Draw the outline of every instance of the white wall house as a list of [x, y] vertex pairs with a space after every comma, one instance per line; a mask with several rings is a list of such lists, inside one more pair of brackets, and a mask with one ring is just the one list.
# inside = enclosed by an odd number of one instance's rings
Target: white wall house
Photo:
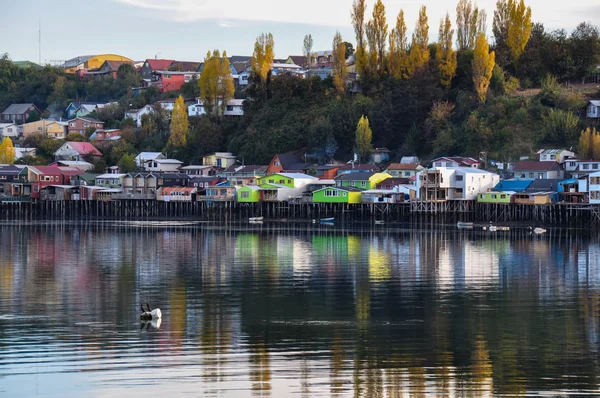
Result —
[[589, 204], [600, 204], [600, 171], [593, 173], [589, 174], [589, 182], [588, 186], [589, 198]]
[[586, 115], [587, 118], [600, 118], [600, 100], [591, 100], [588, 105]]
[[568, 171], [572, 173], [573, 177], [577, 178], [586, 176], [596, 172], [600, 171], [600, 161], [588, 160], [579, 160], [572, 162], [575, 163], [574, 166], [571, 162], [567, 161], [565, 168]]
[[563, 149], [546, 149], [539, 152], [541, 162], [557, 162], [562, 164], [569, 159], [572, 159], [576, 157], [575, 153], [571, 151]]
[[150, 105], [146, 105], [142, 108], [138, 109], [130, 110], [125, 113], [125, 118], [130, 118], [134, 120], [136, 124], [137, 127], [141, 127], [142, 121], [142, 116], [145, 115], [150, 114], [154, 112], [154, 108]]
[[499, 183], [500, 178], [497, 174], [474, 168], [469, 167], [447, 168], [436, 167], [436, 168], [425, 170], [417, 174], [417, 198], [424, 200], [475, 200], [478, 194], [490, 191], [493, 187]]
[[241, 86], [246, 86], [249, 84], [250, 76], [250, 72], [249, 68], [246, 70], [245, 70], [238, 75], [238, 85]]
[[436, 168], [443, 167], [450, 168], [465, 167], [480, 168], [480, 162], [474, 158], [466, 157], [440, 157], [432, 161], [432, 167]]
[[138, 167], [142, 167], [145, 163], [151, 160], [160, 159], [165, 159], [166, 157], [160, 152], [141, 152], [136, 156], [135, 161]]
[[[226, 106], [223, 112], [223, 116], [243, 116], [244, 113], [243, 108], [243, 100], [239, 99], [232, 99], [228, 101]], [[191, 118], [191, 116], [201, 116], [206, 114], [206, 110], [202, 101], [199, 97], [195, 103], [188, 106], [188, 114]], [[221, 105], [223, 101], [219, 100], [219, 105]]]
[[18, 137], [19, 133], [18, 125], [14, 123], [0, 123], [0, 138], [7, 137]]
[[148, 161], [144, 164], [144, 170], [150, 172], [177, 172], [183, 163], [181, 161], [174, 159], [156, 159]]

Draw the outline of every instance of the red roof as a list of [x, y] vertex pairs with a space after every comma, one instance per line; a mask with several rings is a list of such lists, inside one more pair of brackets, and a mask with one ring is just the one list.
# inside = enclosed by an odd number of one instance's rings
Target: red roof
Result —
[[147, 59], [146, 61], [152, 70], [165, 70], [169, 68], [170, 66], [174, 61], [175, 60], [159, 59]]
[[554, 162], [528, 161], [522, 161], [513, 163], [513, 171], [548, 171], [561, 169], [560, 168], [559, 164], [556, 162]]
[[57, 175], [61, 174], [61, 169], [57, 166], [30, 166], [30, 167], [33, 171], [37, 170], [41, 174], [52, 174]]
[[70, 141], [68, 142], [67, 142], [71, 147], [81, 155], [83, 155], [102, 156], [102, 152], [101, 154], [91, 143], [87, 142], [76, 142]]
[[393, 163], [388, 166], [387, 170], [416, 170], [421, 166], [418, 164], [409, 164], [397, 163]]

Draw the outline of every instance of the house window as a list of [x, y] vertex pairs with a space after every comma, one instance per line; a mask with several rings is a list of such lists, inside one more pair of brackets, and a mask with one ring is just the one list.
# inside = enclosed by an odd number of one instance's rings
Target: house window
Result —
[[275, 161], [274, 162], [275, 167], [276, 166], [280, 166], [280, 162], [277, 160]]
[[526, 178], [526, 175], [523, 173], [521, 173], [520, 176], [520, 178], [524, 178], [522, 179]]
[[366, 181], [362, 181], [361, 183], [361, 187], [364, 188], [366, 188]]
[[325, 197], [338, 197], [340, 196], [340, 192], [337, 190], [326, 190], [325, 193]]
[[506, 199], [506, 195], [504, 194], [502, 194], [501, 197], [501, 199]]
[[281, 179], [279, 180], [279, 184], [285, 184], [285, 180]]
[[543, 173], [538, 173], [538, 179], [543, 179]]
[[227, 105], [226, 110], [231, 112], [232, 110], [233, 112], [233, 106], [229, 105]]
[[270, 179], [267, 181], [271, 184], [275, 183], [274, 182], [274, 179]]
[[465, 178], [461, 175], [456, 175], [456, 179], [457, 183], [459, 181], [463, 181], [464, 179]]
[[497, 199], [497, 195], [495, 194], [493, 194], [492, 197], [492, 199]]
[[598, 165], [599, 164], [595, 163], [593, 164], [592, 165], [592, 169], [596, 170], [598, 169]]
[[584, 170], [588, 170], [590, 165], [588, 164], [584, 164], [583, 167]]
[[249, 80], [248, 79], [248, 76], [244, 75], [243, 77], [242, 75], [242, 80], [245, 81]]
[[410, 177], [410, 172], [409, 171], [405, 171], [404, 174], [405, 177]]
[[249, 199], [249, 192], [245, 191], [241, 192], [241, 198], [247, 199], [248, 197]]
[[532, 178], [534, 178], [534, 173], [529, 173], [529, 177]]
[[576, 162], [569, 162], [569, 166], [571, 167], [575, 167], [576, 166]]
[[289, 184], [293, 183], [292, 182], [291, 179], [288, 179], [287, 182]]

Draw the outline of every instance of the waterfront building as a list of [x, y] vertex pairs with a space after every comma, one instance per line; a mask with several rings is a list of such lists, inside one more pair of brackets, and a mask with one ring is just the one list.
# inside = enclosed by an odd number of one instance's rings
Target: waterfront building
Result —
[[328, 186], [312, 192], [312, 199], [313, 203], [336, 203], [359, 204], [361, 203], [361, 190], [356, 188], [344, 187], [338, 187]]

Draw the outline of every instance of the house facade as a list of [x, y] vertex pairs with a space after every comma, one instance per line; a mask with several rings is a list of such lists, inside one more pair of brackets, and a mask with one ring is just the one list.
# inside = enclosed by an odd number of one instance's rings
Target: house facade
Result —
[[600, 118], [600, 100], [591, 100], [588, 104], [586, 115], [587, 118], [591, 118], [596, 119]]
[[514, 179], [520, 180], [551, 179], [563, 178], [564, 172], [558, 162], [548, 161], [540, 162], [542, 161], [522, 161], [511, 164], [511, 168], [514, 174]]
[[128, 174], [117, 174], [109, 173], [105, 174], [99, 175], [95, 177], [95, 185], [100, 187], [116, 189], [123, 190], [123, 180]]
[[184, 162], [174, 159], [166, 159], [156, 159], [145, 162], [143, 167], [145, 171], [150, 172], [177, 172], [183, 163]]
[[38, 121], [23, 124], [21, 127], [22, 131], [22, 136], [26, 138], [35, 133], [38, 133], [49, 138], [58, 139], [64, 139], [66, 136], [67, 126], [67, 122], [62, 122], [43, 119]]
[[392, 163], [386, 168], [385, 172], [396, 178], [410, 178], [415, 176], [416, 174], [424, 169], [420, 164], [412, 164], [396, 163]]
[[0, 121], [11, 122], [21, 124], [26, 123], [31, 113], [35, 111], [39, 115], [41, 115], [41, 111], [32, 103], [19, 103], [15, 104], [12, 104], [0, 114]]
[[0, 138], [6, 137], [10, 137], [15, 138], [19, 136], [19, 126], [15, 123], [10, 122], [12, 123], [0, 123]]
[[435, 168], [442, 168], [440, 167], [451, 168], [465, 167], [474, 168], [480, 168], [480, 162], [474, 158], [466, 157], [440, 157], [432, 161], [432, 167]]
[[139, 109], [135, 109], [125, 112], [125, 118], [131, 118], [135, 123], [137, 127], [141, 127], [142, 123], [142, 118], [144, 115], [148, 115], [154, 112], [154, 108], [150, 105], [145, 105], [145, 106]]
[[589, 174], [588, 188], [587, 186], [588, 191], [589, 203], [592, 204], [600, 204], [600, 171]]
[[336, 203], [361, 204], [361, 191], [355, 188], [331, 187], [327, 187], [314, 191], [312, 194], [312, 199], [313, 203]]
[[216, 152], [209, 155], [203, 156], [203, 166], [211, 166], [216, 167], [227, 168], [235, 165], [237, 157], [230, 152]]
[[189, 72], [167, 71], [161, 70], [163, 71], [153, 71], [151, 81], [149, 85], [157, 87], [161, 93], [172, 91], [180, 90], [183, 85], [195, 79], [199, 78], [199, 73], [195, 72]]
[[417, 197], [421, 200], [441, 201], [446, 200], [475, 200], [478, 194], [490, 191], [494, 187], [499, 183], [500, 177], [496, 174], [470, 167], [463, 167], [453, 168], [439, 167], [421, 171], [417, 176], [416, 186], [417, 190]]
[[306, 173], [315, 166], [304, 162], [298, 155], [292, 154], [276, 154], [267, 167], [266, 171], [266, 175], [283, 172]]
[[158, 159], [165, 159], [166, 157], [160, 152], [141, 152], [136, 156], [135, 161], [137, 165], [139, 168], [143, 167], [146, 162]]
[[90, 118], [82, 117], [77, 117], [68, 121], [68, 125], [67, 132], [68, 134], [73, 133], [77, 133], [83, 136], [88, 128], [93, 128], [94, 130], [99, 129], [104, 129], [104, 122]]
[[151, 80], [152, 76], [152, 72], [157, 71], [164, 70], [168, 70], [174, 61], [169, 59], [147, 59], [142, 66], [140, 70], [143, 79]]
[[547, 149], [540, 152], [539, 160], [542, 162], [557, 162], [561, 164], [565, 162], [569, 159], [573, 159], [577, 156], [574, 152], [564, 149]]
[[[224, 116], [238, 117], [244, 115], [243, 104], [244, 100], [240, 99], [230, 99], [227, 103], [222, 112], [223, 117]], [[192, 117], [197, 116], [201, 116], [206, 115], [206, 109], [201, 99], [197, 98], [196, 103], [188, 105], [188, 116]], [[222, 106], [222, 102], [223, 101], [219, 100], [219, 106]], [[218, 113], [221, 113], [220, 109]]]

